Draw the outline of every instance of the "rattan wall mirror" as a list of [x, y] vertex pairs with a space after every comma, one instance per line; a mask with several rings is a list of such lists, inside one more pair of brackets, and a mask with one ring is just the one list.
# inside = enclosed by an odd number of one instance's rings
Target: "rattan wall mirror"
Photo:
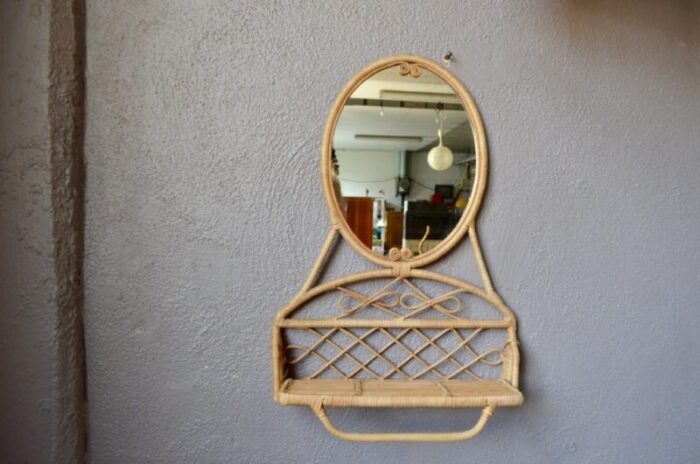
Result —
[[[498, 407], [519, 406], [524, 398], [518, 389], [519, 357], [515, 316], [495, 291], [481, 251], [476, 228], [477, 213], [485, 191], [488, 159], [484, 128], [475, 103], [463, 85], [445, 68], [418, 56], [394, 56], [371, 64], [349, 81], [336, 100], [329, 115], [323, 139], [321, 165], [323, 187], [332, 225], [318, 258], [300, 292], [274, 318], [272, 340], [274, 399], [284, 405], [308, 405], [331, 434], [342, 439], [357, 441], [464, 441], [478, 434]], [[327, 407], [481, 408], [481, 416], [470, 429], [455, 432], [397, 433], [359, 433], [342, 431], [329, 420]], [[466, 234], [481, 282], [473, 283], [424, 269], [464, 240]], [[378, 268], [320, 282], [328, 257], [340, 240], [344, 240]]]

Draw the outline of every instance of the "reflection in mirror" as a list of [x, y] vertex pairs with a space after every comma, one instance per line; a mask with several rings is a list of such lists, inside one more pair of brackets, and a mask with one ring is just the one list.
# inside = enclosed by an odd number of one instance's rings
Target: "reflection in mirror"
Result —
[[415, 255], [423, 254], [438, 245], [454, 228], [467, 207], [475, 177], [475, 143], [467, 115], [461, 101], [449, 85], [438, 76], [425, 69], [412, 73], [398, 65], [376, 73], [360, 85], [351, 96], [342, 110], [334, 132], [332, 157], [336, 196], [350, 228], [361, 242], [376, 254], [387, 255], [391, 248], [408, 249]]

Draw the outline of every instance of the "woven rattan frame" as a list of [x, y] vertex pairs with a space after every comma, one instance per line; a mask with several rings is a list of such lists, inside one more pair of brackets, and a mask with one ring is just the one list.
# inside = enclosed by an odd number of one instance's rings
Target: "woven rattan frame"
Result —
[[366, 79], [383, 70], [397, 65], [402, 66], [414, 75], [420, 75], [421, 69], [426, 69], [441, 78], [451, 87], [462, 102], [468, 117], [475, 140], [476, 173], [474, 187], [466, 210], [455, 228], [446, 239], [433, 249], [417, 257], [410, 257], [411, 267], [416, 268], [426, 265], [440, 258], [462, 239], [476, 216], [482, 201], [486, 185], [488, 162], [487, 146], [484, 128], [479, 112], [472, 97], [455, 76], [439, 65], [422, 57], [408, 55], [391, 57], [378, 61], [361, 70], [342, 90], [334, 103], [327, 121], [323, 137], [321, 168], [324, 194], [329, 207], [332, 224], [337, 226], [344, 239], [361, 255], [369, 261], [384, 266], [390, 265], [388, 258], [374, 254], [356, 237], [347, 224], [333, 189], [331, 173], [332, 162], [331, 157], [333, 136], [340, 115], [347, 101], [353, 93]]
[[[281, 404], [309, 406], [329, 432], [339, 438], [355, 441], [452, 441], [469, 439], [480, 432], [497, 407], [521, 405], [523, 397], [518, 389], [519, 355], [515, 316], [494, 289], [480, 246], [475, 224], [477, 213], [485, 191], [488, 160], [485, 133], [476, 105], [467, 91], [451, 73], [433, 62], [417, 56], [396, 56], [378, 61], [359, 72], [343, 89], [333, 105], [324, 133], [321, 166], [324, 194], [330, 210], [331, 230], [305, 283], [290, 303], [279, 311], [274, 319], [272, 337], [274, 399]], [[435, 249], [415, 258], [408, 250], [391, 249], [388, 257], [375, 255], [362, 245], [347, 225], [334, 192], [331, 174], [331, 154], [333, 133], [345, 102], [359, 85], [377, 72], [398, 65], [403, 75], [418, 77], [424, 68], [435, 73], [451, 86], [462, 101], [468, 115], [476, 141], [476, 180], [468, 206], [453, 232]], [[324, 407], [482, 407], [482, 414], [475, 425], [462, 432], [436, 433], [347, 433], [335, 427], [326, 414]], [[482, 282], [481, 286], [420, 268], [446, 255], [466, 234], [469, 239]], [[345, 276], [323, 283], [319, 281], [331, 253], [342, 237], [361, 255], [382, 268]], [[326, 296], [337, 296], [339, 314], [333, 317], [313, 318], [300, 317], [299, 312], [315, 301]], [[497, 318], [475, 318], [462, 316], [464, 295], [482, 300], [499, 313]], [[503, 345], [480, 353], [473, 345], [475, 338], [488, 331], [501, 331], [506, 335]], [[484, 379], [473, 371], [478, 364], [501, 369], [498, 379]], [[417, 281], [446, 286], [442, 294], [432, 295], [418, 287]], [[353, 288], [357, 283], [380, 282], [380, 288], [366, 294]], [[305, 344], [291, 343], [287, 333], [300, 332], [311, 340]], [[301, 363], [314, 364], [312, 371], [304, 375], [294, 372]], [[362, 350], [367, 356], [363, 361], [353, 354], [354, 350]], [[401, 353], [402, 360], [390, 359], [390, 350]], [[410, 346], [403, 340], [409, 335], [419, 342]], [[369, 311], [382, 317], [359, 316]], [[424, 354], [429, 351], [435, 355], [430, 361]], [[383, 343], [370, 342], [378, 336]], [[406, 368], [409, 364], [416, 366], [412, 372]], [[444, 346], [447, 338], [452, 346]]]

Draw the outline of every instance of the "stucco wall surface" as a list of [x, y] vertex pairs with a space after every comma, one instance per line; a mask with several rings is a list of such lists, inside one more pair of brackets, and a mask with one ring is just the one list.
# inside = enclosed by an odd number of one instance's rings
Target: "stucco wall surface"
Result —
[[[313, 463], [502, 463], [700, 463], [700, 336], [700, 31], [700, 6], [697, 2], [525, 1], [237, 2], [176, 0], [167, 2], [88, 2], [86, 312], [90, 455], [94, 463]], [[499, 410], [481, 435], [469, 442], [449, 444], [353, 444], [332, 439], [307, 409], [278, 406], [272, 402], [269, 336], [273, 314], [297, 292], [313, 262], [329, 225], [319, 179], [319, 149], [324, 122], [336, 93], [357, 70], [380, 57], [409, 52], [437, 59], [449, 49], [457, 58], [451, 69], [473, 93], [487, 128], [491, 160], [489, 187], [479, 220], [482, 243], [497, 288], [519, 317], [523, 359], [521, 380], [527, 403], [517, 410]], [[475, 416], [463, 411], [343, 411], [334, 417], [348, 430], [452, 430], [468, 426]], [[334, 263], [341, 274], [364, 267], [346, 249]], [[460, 273], [465, 261], [459, 253], [438, 265], [446, 272]]]
[[48, 110], [49, 63], [49, 19], [48, 2], [15, 2], [3, 1], [0, 10], [0, 136], [0, 353], [0, 462], [50, 462], [55, 443], [54, 434], [56, 378], [54, 288], [51, 198], [50, 145]]

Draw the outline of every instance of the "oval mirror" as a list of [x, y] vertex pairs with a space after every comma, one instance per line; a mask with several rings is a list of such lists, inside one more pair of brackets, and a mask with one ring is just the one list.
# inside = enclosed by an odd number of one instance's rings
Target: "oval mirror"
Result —
[[[485, 144], [481, 122], [471, 97], [452, 75], [434, 63], [412, 56], [410, 61], [386, 60], [364, 70], [346, 87], [329, 119], [330, 147], [325, 146], [324, 161], [330, 163], [329, 175], [332, 187], [332, 205], [343, 224], [340, 231], [351, 232], [350, 242], [373, 261], [391, 259], [411, 259], [424, 261], [433, 254], [435, 259], [450, 248], [447, 243], [462, 237], [475, 214], [485, 182]], [[467, 212], [471, 212], [469, 222], [465, 217]]]

